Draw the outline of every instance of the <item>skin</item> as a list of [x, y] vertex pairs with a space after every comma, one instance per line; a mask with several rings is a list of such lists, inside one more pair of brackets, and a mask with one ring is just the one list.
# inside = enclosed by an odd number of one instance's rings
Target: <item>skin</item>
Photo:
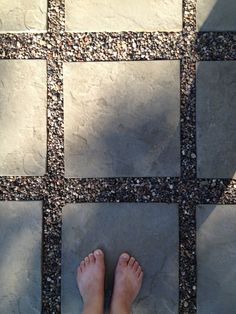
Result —
[[[100, 314], [104, 313], [104, 282], [105, 272], [104, 253], [100, 250], [95, 250], [94, 252], [89, 254], [80, 264], [77, 270], [77, 283], [84, 303], [83, 314]], [[143, 272], [139, 264], [134, 257], [129, 256], [127, 253], [123, 253], [119, 258], [116, 268], [114, 285], [112, 299], [111, 303], [110, 314], [130, 314], [132, 310], [132, 305], [140, 290], [143, 278]]]

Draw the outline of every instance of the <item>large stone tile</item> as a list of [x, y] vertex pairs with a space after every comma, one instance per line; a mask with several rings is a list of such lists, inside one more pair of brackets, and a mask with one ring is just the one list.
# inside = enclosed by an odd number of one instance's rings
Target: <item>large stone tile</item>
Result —
[[46, 66], [46, 62], [38, 60], [1, 60], [0, 63], [0, 175], [43, 175], [46, 170], [46, 105], [47, 101]]
[[82, 301], [76, 283], [76, 269], [79, 262], [89, 253], [97, 248], [103, 248], [106, 258], [107, 275], [106, 280], [106, 303], [109, 303], [109, 298], [112, 289], [113, 273], [118, 257], [122, 252], [126, 251], [135, 256], [140, 262], [144, 270], [144, 279], [143, 286], [134, 306], [133, 314], [143, 314], [158, 313], [162, 314], [177, 313], [178, 303], [178, 210], [176, 205], [158, 204], [110, 204], [71, 204], [66, 206], [63, 210], [62, 251], [62, 314], [74, 314], [81, 313], [82, 309]]
[[42, 227], [42, 202], [6, 202], [0, 201], [0, 280], [1, 284], [0, 293], [0, 314], [19, 313], [41, 313], [41, 249]]
[[46, 31], [47, 19], [47, 0], [0, 0], [0, 32], [29, 32]]
[[103, 0], [93, 0], [89, 1], [83, 0], [78, 1], [74, 0], [66, 0], [66, 27], [67, 31], [78, 31], [82, 32], [103, 31], [153, 31], [157, 30], [162, 31], [180, 31], [182, 28], [182, 0], [158, 0], [154, 1], [150, 0], [128, 0], [115, 0], [111, 1]]
[[236, 0], [197, 0], [197, 26], [198, 30], [203, 31], [236, 31]]
[[198, 177], [211, 177], [236, 178], [236, 162], [235, 158], [236, 144], [236, 125], [235, 121], [236, 109], [236, 62], [225, 61], [227, 62], [199, 62], [197, 70], [197, 142], [198, 164]]
[[236, 262], [236, 205], [202, 205], [197, 207], [197, 251], [198, 279], [197, 305], [199, 314], [210, 314], [208, 313], [220, 314], [224, 313], [231, 314], [235, 314], [236, 304], [235, 292], [236, 290], [236, 270], [235, 266]]
[[155, 61], [151, 62], [131, 62], [81, 63], [64, 63], [65, 118], [65, 154], [66, 176], [72, 177], [77, 176], [81, 177], [126, 176], [178, 176], [180, 171], [179, 132], [179, 61]]

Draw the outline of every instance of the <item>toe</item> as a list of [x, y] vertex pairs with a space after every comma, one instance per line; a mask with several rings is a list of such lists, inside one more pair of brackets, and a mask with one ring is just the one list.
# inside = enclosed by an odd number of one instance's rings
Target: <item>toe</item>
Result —
[[141, 271], [138, 277], [138, 278], [141, 282], [143, 278], [143, 271]]
[[86, 266], [89, 265], [89, 257], [87, 255], [84, 260], [85, 260], [85, 264]]
[[94, 251], [94, 256], [97, 264], [98, 263], [104, 263], [104, 254], [102, 250], [98, 249]]
[[90, 253], [89, 255], [89, 259], [90, 263], [94, 263], [95, 262], [95, 258], [93, 253]]
[[85, 262], [83, 261], [81, 261], [80, 266], [81, 271], [83, 271], [85, 267]]
[[128, 263], [128, 266], [133, 267], [133, 266], [135, 262], [135, 258], [133, 257], [131, 257]]
[[130, 256], [126, 253], [124, 253], [120, 255], [118, 263], [120, 266], [127, 266], [128, 262], [130, 258]]
[[133, 266], [133, 270], [136, 272], [138, 270], [139, 264], [136, 260]]
[[139, 266], [136, 272], [137, 276], [139, 277], [142, 271], [141, 267]]

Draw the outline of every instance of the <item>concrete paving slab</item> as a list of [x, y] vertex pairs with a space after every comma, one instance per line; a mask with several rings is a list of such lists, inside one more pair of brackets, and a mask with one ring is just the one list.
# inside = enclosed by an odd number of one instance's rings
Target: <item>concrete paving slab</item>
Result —
[[65, 155], [66, 177], [94, 177], [145, 176], [178, 176], [180, 172], [180, 158], [179, 106], [180, 102], [179, 89], [179, 61], [148, 61], [144, 62], [68, 63], [64, 63], [65, 123]]
[[41, 249], [42, 227], [42, 202], [17, 202], [9, 201], [5, 202], [1, 201], [0, 204], [0, 280], [1, 284], [0, 295], [0, 314], [19, 313], [27, 313], [31, 314], [41, 313]]
[[0, 152], [0, 175], [43, 175], [46, 171], [46, 115], [47, 95], [46, 72], [46, 61], [38, 60], [1, 60], [0, 63]]
[[198, 279], [197, 305], [199, 314], [210, 314], [208, 313], [220, 314], [224, 313], [231, 314], [235, 314], [236, 304], [235, 294], [236, 288], [236, 270], [235, 266], [236, 262], [236, 205], [200, 205], [197, 209], [197, 251]]
[[66, 0], [66, 31], [73, 31], [87, 32], [100, 31], [158, 31], [180, 31], [182, 28], [182, 0], [154, 0], [156, 1], [148, 0], [132, 0], [128, 1], [124, 0], [115, 0], [111, 1], [103, 0], [89, 0], [91, 1], [82, 0], [78, 1], [74, 0]]
[[236, 31], [236, 0], [197, 0], [197, 29], [201, 31]]
[[143, 286], [133, 309], [133, 314], [145, 314], [156, 313], [165, 314], [178, 312], [178, 209], [176, 205], [158, 204], [131, 204], [124, 203], [120, 204], [70, 204], [65, 206], [63, 210], [62, 253], [62, 314], [74, 314], [81, 313], [82, 309], [82, 301], [76, 283], [75, 275], [78, 263], [89, 253], [97, 248], [101, 248], [105, 251], [107, 272], [106, 283], [106, 301], [108, 305], [113, 283], [113, 272], [119, 255], [124, 251], [135, 256], [140, 262], [145, 272]]
[[236, 144], [236, 126], [235, 122], [236, 108], [236, 61], [231, 61], [217, 62], [202, 62], [198, 63], [197, 72], [197, 138], [198, 172], [198, 177], [236, 178], [236, 162], [235, 158]]
[[47, 0], [2, 0], [0, 2], [0, 33], [9, 32], [31, 32], [46, 31], [47, 25]]

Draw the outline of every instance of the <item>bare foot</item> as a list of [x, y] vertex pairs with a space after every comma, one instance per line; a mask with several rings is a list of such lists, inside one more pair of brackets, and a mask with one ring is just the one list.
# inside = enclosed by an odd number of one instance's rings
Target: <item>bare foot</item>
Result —
[[115, 275], [115, 279], [113, 293], [111, 305], [111, 314], [130, 314], [132, 309], [132, 304], [138, 294], [142, 284], [143, 274], [141, 267], [137, 261], [135, 261], [134, 257], [130, 257], [127, 253], [123, 253], [120, 257], [117, 265]]
[[77, 282], [83, 301], [84, 305], [83, 314], [99, 314], [104, 313], [104, 278], [105, 272], [104, 255], [101, 250], [95, 250], [94, 253], [90, 253], [80, 264], [80, 265], [77, 269]]

